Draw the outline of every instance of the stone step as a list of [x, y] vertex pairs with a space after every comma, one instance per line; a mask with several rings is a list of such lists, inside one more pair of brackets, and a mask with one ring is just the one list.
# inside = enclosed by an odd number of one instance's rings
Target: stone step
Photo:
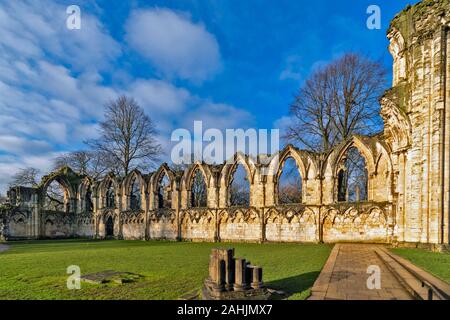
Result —
[[380, 247], [375, 250], [377, 254], [387, 267], [396, 277], [404, 287], [415, 299], [422, 300], [450, 300], [450, 285], [419, 268], [407, 260], [394, 254], [384, 247]]

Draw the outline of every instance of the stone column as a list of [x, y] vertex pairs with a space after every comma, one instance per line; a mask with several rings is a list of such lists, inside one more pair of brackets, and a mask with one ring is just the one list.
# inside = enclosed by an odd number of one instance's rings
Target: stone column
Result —
[[263, 287], [262, 276], [262, 268], [257, 266], [254, 266], [252, 271], [252, 278], [251, 287], [254, 289], [260, 289]]
[[237, 291], [243, 291], [247, 289], [246, 270], [246, 260], [241, 258], [236, 258], [235, 261], [235, 277], [234, 290]]

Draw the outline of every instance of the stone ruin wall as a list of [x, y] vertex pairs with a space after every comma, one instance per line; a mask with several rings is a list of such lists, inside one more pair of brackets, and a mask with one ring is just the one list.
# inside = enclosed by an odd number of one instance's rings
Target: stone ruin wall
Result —
[[[123, 179], [110, 175], [101, 181], [79, 176], [66, 167], [44, 178], [40, 186], [33, 188], [18, 187], [10, 190], [10, 204], [0, 210], [0, 237], [8, 239], [74, 237], [104, 238], [107, 234], [107, 221], [113, 221], [113, 237], [123, 239], [163, 239], [205, 241], [237, 241], [316, 242], [359, 241], [378, 242], [449, 243], [450, 159], [450, 106], [449, 102], [450, 78], [450, 40], [448, 34], [450, 23], [450, 2], [445, 0], [425, 0], [414, 6], [408, 7], [394, 18], [388, 31], [389, 49], [393, 57], [393, 85], [381, 99], [381, 115], [384, 121], [384, 132], [373, 137], [357, 136], [340, 144], [322, 161], [315, 155], [289, 146], [279, 153], [279, 161], [273, 161], [265, 167], [272, 174], [262, 175], [262, 166], [246, 155], [238, 154], [228, 164], [216, 166], [198, 163], [181, 172], [173, 172], [165, 163], [155, 172], [145, 175], [136, 170]], [[355, 203], [337, 202], [337, 175], [346, 151], [355, 146], [365, 158], [368, 175], [368, 201]], [[279, 205], [277, 190], [277, 178], [284, 160], [289, 157], [295, 160], [302, 178], [303, 203], [294, 205]], [[229, 186], [230, 176], [237, 164], [242, 164], [247, 172], [250, 185], [250, 207], [230, 207]], [[66, 212], [46, 212], [41, 206], [46, 187], [52, 180], [57, 180], [66, 190]], [[190, 185], [196, 170], [200, 170], [207, 185], [207, 208], [190, 208]], [[158, 184], [163, 174], [169, 178], [172, 195], [170, 208], [159, 209], [157, 203]], [[140, 181], [142, 204], [139, 210], [130, 209], [130, 183], [134, 178]], [[117, 200], [114, 208], [106, 208], [106, 185], [113, 184]], [[93, 211], [84, 211], [86, 190], [92, 188]]]
[[[88, 177], [78, 175], [69, 168], [63, 168], [43, 178], [41, 184], [35, 188], [18, 187], [10, 189], [11, 208], [5, 221], [3, 233], [9, 239], [75, 237], [105, 238], [107, 234], [107, 220], [113, 221], [113, 237], [120, 239], [162, 239], [200, 241], [298, 242], [341, 241], [354, 241], [387, 242], [394, 240], [390, 183], [392, 173], [389, 169], [389, 156], [382, 142], [376, 137], [355, 137], [336, 148], [322, 165], [313, 154], [288, 146], [265, 167], [269, 175], [262, 174], [264, 168], [253, 161], [251, 157], [238, 153], [230, 163], [218, 166], [196, 163], [183, 171], [173, 172], [166, 163], [155, 172], [144, 175], [136, 170], [123, 179], [110, 175], [100, 181], [94, 181]], [[354, 203], [337, 202], [336, 176], [347, 150], [353, 147], [358, 148], [367, 160], [368, 180], [368, 201]], [[302, 181], [303, 203], [284, 205], [278, 204], [277, 179], [287, 158], [295, 159]], [[237, 165], [242, 165], [247, 172], [250, 188], [250, 206], [230, 207], [229, 191], [230, 181]], [[54, 212], [45, 210], [43, 205], [46, 189], [55, 180], [65, 189], [66, 212]], [[207, 187], [207, 208], [190, 207], [191, 182], [198, 170], [202, 175]], [[171, 208], [159, 208], [157, 199], [160, 182], [165, 175], [170, 182]], [[132, 209], [130, 201], [132, 181], [139, 181], [141, 202], [140, 210]], [[107, 207], [106, 192], [109, 185], [114, 188], [116, 201], [113, 208]], [[87, 189], [92, 190], [93, 211], [85, 211]]]

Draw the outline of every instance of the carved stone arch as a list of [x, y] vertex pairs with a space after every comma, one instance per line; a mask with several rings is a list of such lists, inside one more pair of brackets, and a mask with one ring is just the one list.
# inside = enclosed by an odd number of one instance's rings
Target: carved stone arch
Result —
[[378, 206], [371, 206], [367, 211], [368, 218], [369, 217], [371, 217], [374, 211], [378, 211], [379, 212], [381, 217], [384, 219], [384, 223], [387, 223], [388, 219], [388, 217], [385, 210], [384, 210]]
[[230, 217], [229, 212], [228, 214], [227, 210], [224, 210], [220, 212], [219, 217], [219, 223], [221, 224], [225, 224], [229, 221]]
[[251, 186], [254, 183], [256, 174], [256, 165], [254, 161], [249, 156], [245, 155], [241, 152], [237, 152], [232, 159], [228, 160], [226, 164], [223, 166], [221, 176], [221, 186], [228, 186], [232, 179], [235, 171], [239, 164], [243, 166], [247, 173], [248, 179]]
[[115, 205], [117, 206], [117, 202], [121, 195], [120, 179], [117, 178], [113, 173], [109, 173], [99, 184], [98, 186], [97, 193], [100, 200], [101, 206], [101, 207], [105, 207], [106, 205], [106, 199], [107, 193], [110, 187], [111, 187], [114, 192], [115, 201]]
[[15, 211], [12, 215], [8, 215], [7, 218], [7, 223], [13, 222], [17, 224], [18, 223], [23, 223], [23, 224], [27, 223], [27, 215], [22, 212], [18, 211]]
[[318, 223], [318, 219], [316, 214], [311, 208], [305, 207], [305, 209], [300, 215], [302, 218], [306, 216], [307, 217], [308, 217], [306, 221], [308, 221], [312, 219], [312, 223], [313, 221], [316, 226]]
[[302, 153], [302, 151], [300, 151], [291, 145], [288, 145], [279, 153], [272, 158], [269, 165], [269, 173], [267, 177], [269, 182], [274, 182], [278, 181], [285, 163], [287, 159], [292, 158], [296, 163], [300, 175], [303, 180], [307, 179], [307, 165], [304, 161], [305, 156]]
[[277, 209], [271, 208], [266, 214], [264, 219], [266, 224], [269, 223], [274, 223], [274, 222], [280, 214], [281, 213], [276, 210]]
[[192, 185], [194, 177], [197, 171], [200, 171], [203, 177], [205, 183], [207, 187], [210, 187], [211, 179], [212, 176], [211, 171], [208, 165], [197, 161], [197, 162], [193, 163], [187, 170], [185, 170], [182, 180], [182, 189], [185, 190], [191, 190]]
[[148, 190], [150, 190], [154, 193], [158, 193], [159, 184], [165, 175], [168, 179], [173, 192], [176, 188], [176, 181], [174, 172], [171, 170], [167, 163], [163, 163], [158, 169], [157, 171], [153, 173], [150, 179], [149, 183]]
[[330, 220], [332, 224], [333, 222], [334, 224], [334, 220], [337, 214], [338, 214], [338, 210], [334, 208], [328, 208], [323, 215], [322, 219], [322, 223], [325, 223], [326, 219]]
[[[45, 196], [48, 187], [51, 183], [55, 181], [60, 184], [69, 200], [70, 199], [75, 199], [76, 197], [77, 184], [73, 183], [68, 179], [67, 175], [62, 172], [58, 171], [55, 172], [42, 178], [40, 190], [41, 190], [41, 196]], [[73, 171], [68, 168], [69, 170], [73, 172]]]
[[108, 187], [111, 185], [113, 188], [116, 194], [121, 194], [120, 181], [113, 173], [109, 173], [111, 174], [106, 175], [104, 179], [99, 183], [98, 189], [99, 195], [104, 197]]
[[392, 93], [388, 92], [380, 101], [381, 103], [381, 107], [380, 114], [385, 124], [384, 129], [386, 140], [390, 142], [392, 151], [395, 152], [408, 148], [412, 142], [412, 128], [409, 116], [388, 96]]
[[45, 202], [46, 200], [48, 187], [54, 182], [58, 183], [62, 190], [64, 194], [64, 206], [63, 211], [67, 213], [76, 211], [76, 206], [77, 192], [80, 182], [80, 176], [73, 171], [68, 167], [64, 167], [43, 177], [39, 186], [38, 192], [41, 205], [45, 207]]
[[130, 194], [132, 185], [134, 181], [138, 180], [140, 188], [141, 195], [144, 196], [147, 191], [147, 184], [144, 178], [144, 177], [138, 169], [135, 169], [132, 171], [123, 179], [122, 184], [122, 190], [123, 190], [122, 194], [128, 195]]
[[364, 158], [366, 163], [367, 169], [369, 176], [375, 173], [375, 156], [373, 150], [361, 139], [357, 136], [354, 136], [346, 142], [342, 144], [336, 149], [332, 159], [333, 175], [336, 176], [339, 169], [339, 165], [341, 161], [345, 156], [348, 150], [354, 147], [359, 151]]

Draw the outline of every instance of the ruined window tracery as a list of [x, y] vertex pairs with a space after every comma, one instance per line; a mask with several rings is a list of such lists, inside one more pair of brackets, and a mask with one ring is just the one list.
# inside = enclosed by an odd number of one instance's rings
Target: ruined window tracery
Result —
[[54, 180], [45, 188], [44, 209], [51, 211], [68, 212], [69, 210], [68, 195], [64, 187], [63, 187], [58, 181]]

